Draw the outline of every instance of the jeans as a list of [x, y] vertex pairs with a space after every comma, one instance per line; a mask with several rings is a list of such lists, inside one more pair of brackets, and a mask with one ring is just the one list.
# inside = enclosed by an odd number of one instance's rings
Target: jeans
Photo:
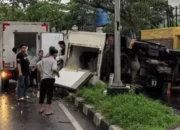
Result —
[[37, 71], [37, 84], [39, 87], [41, 80], [41, 76], [40, 72]]
[[18, 98], [25, 97], [26, 97], [27, 91], [28, 88], [30, 83], [29, 84], [30, 80], [29, 82], [29, 77], [27, 74], [26, 76], [24, 75], [19, 77], [18, 78]]
[[[37, 69], [33, 70], [35, 71], [31, 71], [30, 78], [30, 85], [32, 86], [37, 85], [38, 80], [37, 73]], [[34, 85], [34, 78], [36, 82]]]

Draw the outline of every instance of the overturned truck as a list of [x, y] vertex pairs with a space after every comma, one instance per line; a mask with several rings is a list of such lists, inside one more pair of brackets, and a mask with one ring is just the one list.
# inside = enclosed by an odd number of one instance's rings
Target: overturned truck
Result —
[[[165, 46], [150, 42], [144, 41], [136, 41], [132, 44], [130, 45], [128, 41], [127, 41], [125, 37], [121, 37], [121, 68], [122, 80], [125, 84], [127, 83], [134, 84], [137, 90], [147, 91], [149, 92], [152, 90], [158, 92], [157, 94], [163, 94], [163, 92], [167, 92], [168, 83], [172, 83], [172, 86], [178, 86], [180, 82], [180, 69], [179, 71], [180, 62], [179, 57], [180, 59], [180, 51], [169, 49]], [[114, 45], [112, 44], [108, 44], [104, 52], [104, 59], [102, 64], [101, 79], [105, 81], [109, 81], [108, 80], [110, 73], [114, 73], [114, 49], [113, 51]]]
[[[158, 44], [145, 41], [136, 41], [130, 45], [130, 40], [125, 37], [121, 37], [121, 66], [122, 82], [130, 84], [134, 84], [140, 88], [153, 88], [158, 89], [161, 93], [163, 88], [167, 88], [167, 83], [173, 83], [174, 86], [180, 84], [180, 75], [179, 65], [180, 52], [175, 50], [168, 49], [167, 47]], [[68, 44], [66, 50], [66, 61], [64, 67], [60, 72], [61, 78], [56, 78], [56, 83], [66, 88], [74, 90], [81, 86], [94, 75], [105, 82], [108, 82], [111, 73], [114, 73], [114, 52], [113, 35], [109, 34], [102, 33], [88, 32], [74, 32], [70, 31], [68, 35]]]

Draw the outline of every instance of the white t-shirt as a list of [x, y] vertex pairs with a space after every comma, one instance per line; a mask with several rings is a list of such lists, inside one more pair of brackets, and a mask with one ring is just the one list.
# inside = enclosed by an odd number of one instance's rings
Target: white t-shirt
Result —
[[57, 70], [57, 62], [54, 58], [50, 56], [51, 57], [44, 58], [36, 64], [39, 65], [42, 72], [41, 71], [42, 75], [42, 79], [53, 78], [55, 78], [55, 73], [53, 72]]

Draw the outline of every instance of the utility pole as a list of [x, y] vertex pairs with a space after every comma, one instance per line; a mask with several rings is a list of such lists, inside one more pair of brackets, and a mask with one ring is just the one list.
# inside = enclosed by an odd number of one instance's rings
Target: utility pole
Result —
[[120, 53], [121, 55], [120, 49], [121, 51], [121, 47], [120, 43], [121, 45], [120, 29], [120, 0], [115, 0], [115, 22], [114, 24], [115, 28], [114, 32], [115, 36], [115, 40], [114, 45], [115, 43], [114, 47], [115, 45], [114, 50], [114, 85], [116, 86], [120, 86], [122, 85], [121, 78], [121, 60]]
[[115, 9], [114, 7], [115, 15], [115, 21], [114, 25], [115, 27], [114, 34], [115, 32], [114, 53], [114, 79], [113, 83], [108, 89], [108, 94], [118, 94], [125, 93], [129, 92], [129, 89], [125, 86], [122, 84], [121, 77], [121, 43], [120, 26], [120, 0], [115, 0]]

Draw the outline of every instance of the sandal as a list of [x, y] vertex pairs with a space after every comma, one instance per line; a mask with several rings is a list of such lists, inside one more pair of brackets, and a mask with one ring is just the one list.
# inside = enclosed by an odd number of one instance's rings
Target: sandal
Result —
[[45, 114], [46, 116], [50, 116], [54, 114], [52, 111], [51, 113], [47, 113]]
[[42, 111], [39, 111], [39, 115], [40, 114], [44, 113], [44, 110], [40, 110]]

